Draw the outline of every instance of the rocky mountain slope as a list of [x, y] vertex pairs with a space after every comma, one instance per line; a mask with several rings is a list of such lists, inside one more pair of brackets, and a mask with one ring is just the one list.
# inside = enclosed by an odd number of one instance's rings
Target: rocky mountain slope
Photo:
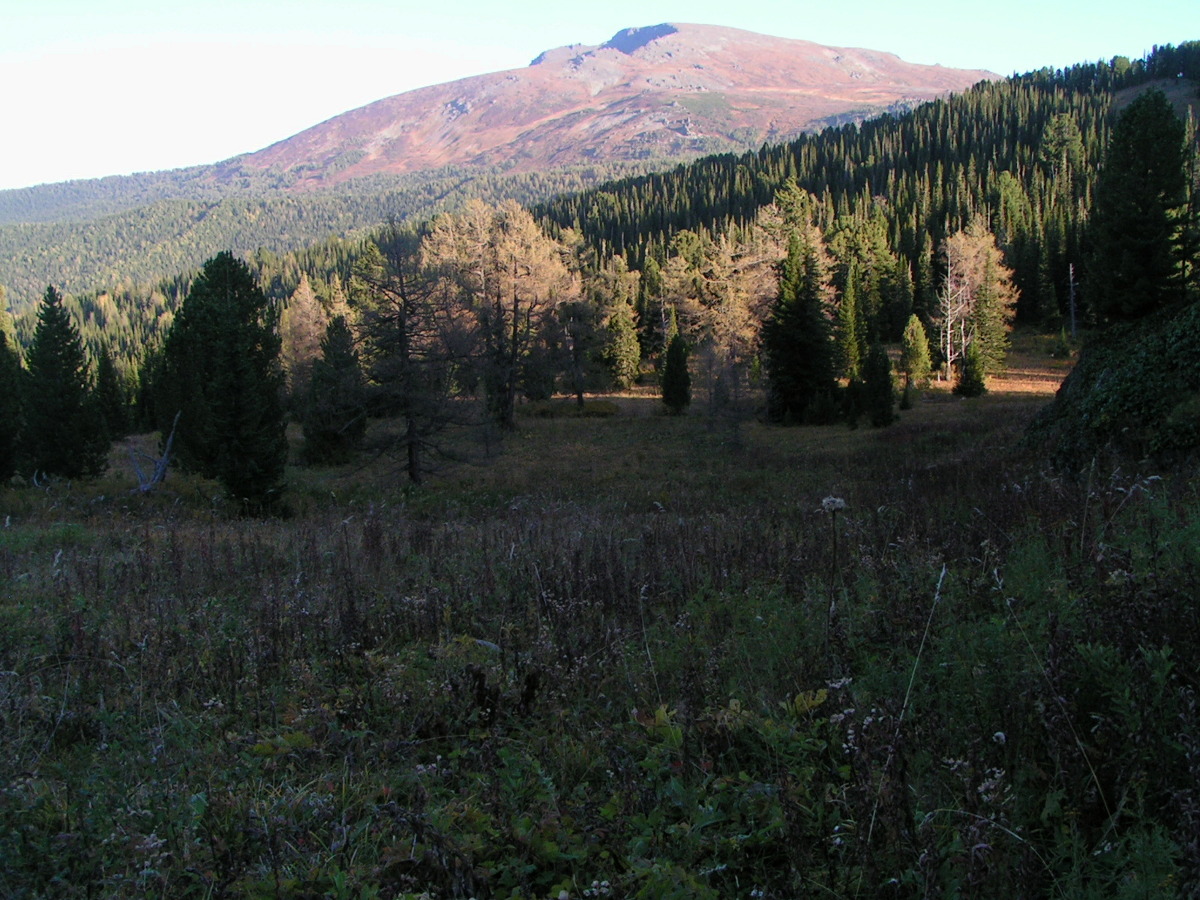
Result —
[[786, 140], [804, 131], [933, 98], [995, 76], [991, 72], [912, 64], [885, 52], [831, 47], [721, 27], [686, 24], [666, 24], [624, 30], [601, 46], [570, 45], [542, 53], [526, 68], [477, 76], [396, 95], [346, 113], [237, 161], [246, 167], [302, 173], [306, 181], [338, 182], [369, 174], [400, 174], [451, 165], [500, 165], [520, 172], [600, 161], [674, 158]]
[[665, 24], [622, 31], [601, 46], [572, 45], [544, 52], [525, 68], [483, 75], [392, 96], [333, 118], [264, 149], [207, 166], [0, 191], [0, 279], [14, 312], [31, 306], [50, 282], [69, 294], [111, 287], [117, 281], [147, 283], [188, 270], [223, 248], [245, 255], [260, 248], [279, 253], [377, 225], [388, 218], [421, 219], [476, 195], [491, 202], [510, 197], [529, 204], [620, 176], [644, 173], [704, 154], [744, 150], [968, 88], [991, 73], [909, 64], [886, 52], [828, 47], [715, 26]]

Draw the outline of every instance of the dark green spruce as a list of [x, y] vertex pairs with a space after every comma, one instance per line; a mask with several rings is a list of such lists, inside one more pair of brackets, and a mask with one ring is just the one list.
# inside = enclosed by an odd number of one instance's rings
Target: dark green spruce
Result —
[[329, 324], [321, 344], [322, 354], [312, 365], [304, 411], [303, 427], [305, 441], [304, 454], [309, 464], [339, 464], [347, 462], [361, 441], [366, 427], [365, 389], [362, 370], [352, 334], [343, 316], [337, 316]]
[[895, 392], [892, 376], [892, 366], [885, 347], [877, 343], [870, 346], [863, 368], [862, 404], [872, 426], [883, 427], [892, 424], [896, 418], [894, 407], [895, 403]]
[[278, 502], [288, 453], [281, 397], [282, 383], [275, 309], [263, 294], [246, 264], [226, 251], [207, 261], [184, 301], [167, 336], [155, 390], [154, 406], [158, 426], [165, 436], [180, 412], [174, 450], [181, 466], [219, 480], [230, 496], [251, 512], [269, 511]]
[[668, 346], [661, 376], [662, 399], [669, 412], [674, 415], [682, 414], [691, 401], [691, 382], [688, 366], [688, 350], [684, 338], [677, 333], [671, 340]]
[[1136, 98], [1117, 119], [1096, 190], [1096, 199], [1088, 231], [1091, 243], [1086, 287], [1099, 314], [1109, 319], [1125, 320], [1139, 318], [1183, 297], [1183, 245], [1190, 155], [1185, 142], [1185, 128], [1161, 90], [1150, 90]]
[[816, 249], [796, 233], [790, 237], [788, 254], [781, 267], [779, 295], [763, 329], [763, 342], [768, 382], [767, 409], [769, 418], [774, 422], [795, 423], [827, 421], [836, 391], [834, 368], [834, 351], [830, 326], [822, 306], [822, 275]]
[[27, 354], [28, 373], [24, 398], [25, 414], [20, 443], [24, 469], [34, 475], [53, 475], [69, 478], [95, 477], [106, 469], [109, 443], [103, 419], [92, 397], [92, 383], [85, 351], [77, 328], [64, 307], [61, 296], [52, 286], [47, 288], [38, 312], [38, 323]]
[[22, 396], [24, 392], [24, 374], [16, 349], [11, 345], [4, 330], [0, 329], [0, 482], [7, 482], [17, 471], [19, 441], [22, 422]]

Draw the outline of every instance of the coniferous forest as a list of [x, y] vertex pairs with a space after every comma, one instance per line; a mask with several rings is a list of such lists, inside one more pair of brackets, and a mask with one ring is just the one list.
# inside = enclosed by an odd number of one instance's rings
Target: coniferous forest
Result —
[[[190, 204], [182, 219], [132, 212], [114, 184], [61, 202], [112, 214], [82, 236], [63, 223], [0, 228], [5, 256], [31, 238], [46, 249], [33, 283], [10, 284], [17, 314], [0, 322], [0, 734], [0, 895], [34, 897], [370, 898], [755, 897], [1191, 897], [1200, 893], [1200, 501], [1194, 476], [1200, 443], [1200, 163], [1192, 111], [1200, 105], [1200, 43], [1125, 59], [1029, 73], [879, 119], [593, 186], [596, 173], [481, 180], [452, 197], [431, 178], [428, 203], [360, 186], [344, 198], [272, 199], [248, 183], [233, 200], [197, 182], [193, 198], [169, 201], [161, 178], [138, 176], [154, 210]], [[222, 222], [257, 220], [251, 248]]]

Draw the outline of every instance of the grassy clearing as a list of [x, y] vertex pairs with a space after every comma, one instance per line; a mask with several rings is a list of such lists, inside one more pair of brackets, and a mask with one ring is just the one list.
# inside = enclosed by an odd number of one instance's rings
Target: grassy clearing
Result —
[[[711, 418], [658, 416], [654, 398], [618, 397], [619, 415], [597, 418], [523, 416], [501, 451], [410, 491], [388, 459], [293, 473], [294, 516], [268, 523], [232, 518], [212, 484], [176, 475], [154, 496], [131, 496], [120, 451], [109, 477], [93, 485], [10, 489], [0, 496], [0, 730], [0, 895], [15, 897], [585, 897], [1161, 896], [1193, 889], [1200, 785], [1196, 684], [1200, 548], [1194, 483], [1096, 471], [1087, 485], [1060, 481], [1014, 447], [1044, 395], [994, 386], [991, 395], [965, 402], [933, 388], [891, 429], [783, 429]], [[821, 507], [830, 495], [847, 502], [837, 513]]]

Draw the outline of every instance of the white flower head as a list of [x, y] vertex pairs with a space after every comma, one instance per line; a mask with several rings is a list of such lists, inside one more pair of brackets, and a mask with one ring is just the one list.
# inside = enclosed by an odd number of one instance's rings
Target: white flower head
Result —
[[832, 496], [828, 496], [822, 500], [822, 507], [823, 511], [831, 513], [840, 511], [846, 508], [846, 503], [843, 498]]

